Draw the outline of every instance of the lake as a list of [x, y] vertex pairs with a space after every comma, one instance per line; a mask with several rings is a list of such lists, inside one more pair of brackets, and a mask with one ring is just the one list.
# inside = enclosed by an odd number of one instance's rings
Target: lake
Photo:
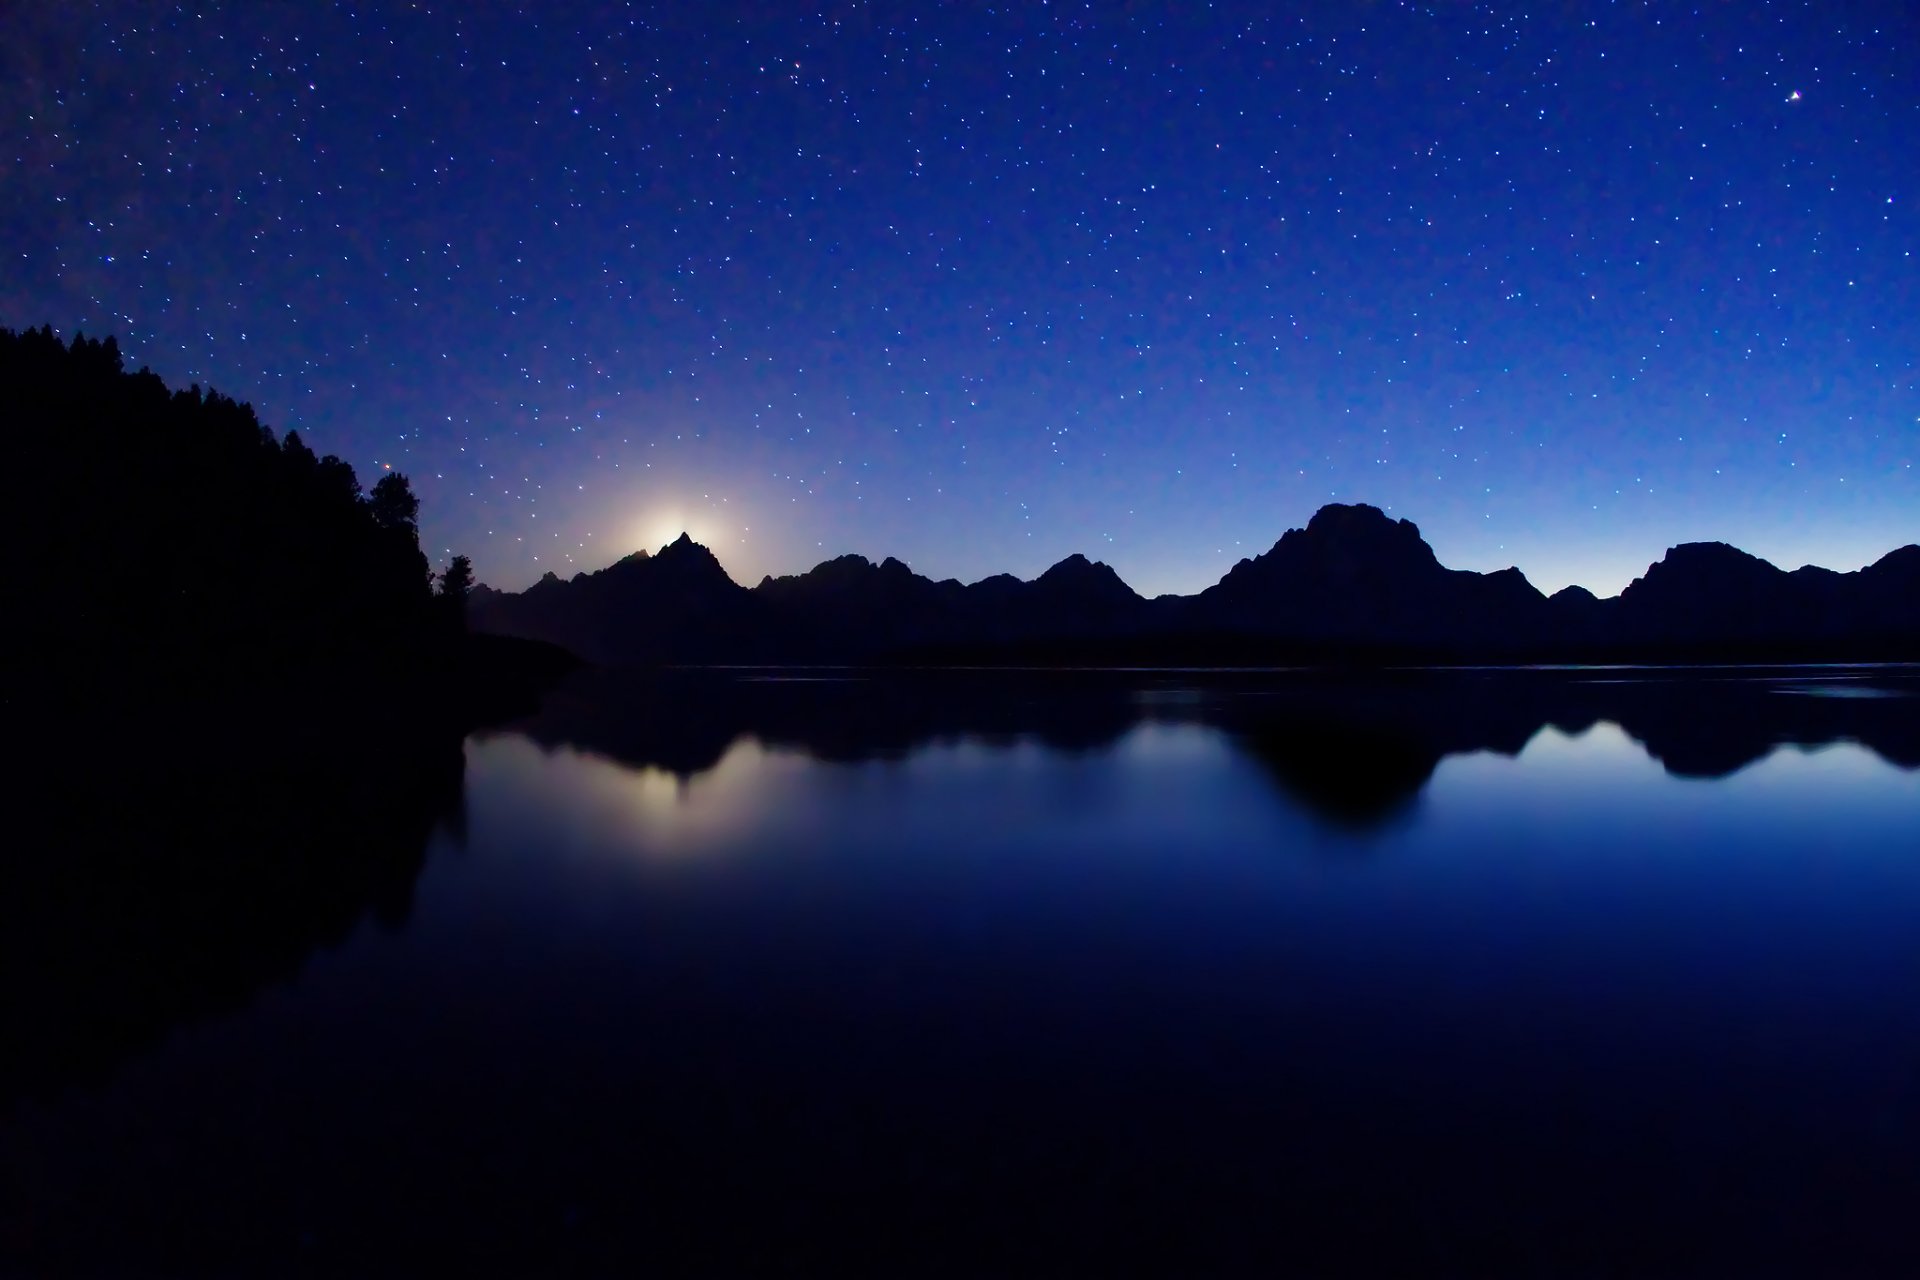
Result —
[[[0, 1117], [0, 1255], [39, 1273], [323, 1274], [458, 1269], [601, 1273], [638, 1260], [673, 1273], [847, 1269], [918, 1273], [1113, 1268], [1243, 1273], [1290, 1262], [1316, 1274], [1913, 1273], [1920, 1248], [1920, 670], [1888, 668], [1472, 672], [774, 672], [582, 673], [530, 721], [470, 737], [454, 797], [400, 840], [399, 867], [325, 917], [231, 945], [215, 906], [136, 945], [112, 929], [78, 943], [89, 991], [113, 989], [120, 1039], [86, 1040], [95, 996], [36, 999], [33, 973], [14, 974], [15, 1004], [41, 1010]], [[376, 834], [358, 826], [325, 839], [354, 851]]]

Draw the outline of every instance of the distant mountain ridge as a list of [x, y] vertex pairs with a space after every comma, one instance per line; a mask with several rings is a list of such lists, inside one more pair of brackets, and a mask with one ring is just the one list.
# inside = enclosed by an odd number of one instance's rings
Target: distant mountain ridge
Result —
[[1671, 549], [1616, 597], [1602, 598], [1575, 586], [1546, 597], [1514, 567], [1487, 574], [1444, 567], [1413, 523], [1364, 504], [1331, 504], [1196, 595], [1143, 598], [1106, 564], [1071, 555], [1029, 582], [1003, 573], [971, 584], [926, 578], [899, 560], [846, 555], [748, 588], [733, 582], [711, 552], [685, 535], [656, 553], [637, 552], [604, 569], [564, 580], [550, 573], [523, 593], [475, 589], [469, 608], [475, 628], [556, 643], [599, 663], [850, 663], [899, 661], [1253, 665], [1302, 661], [1573, 661], [1900, 660], [1920, 658], [1920, 544], [1901, 547], [1864, 569], [1845, 574], [1810, 566], [1789, 572], [1723, 543], [1686, 543]]

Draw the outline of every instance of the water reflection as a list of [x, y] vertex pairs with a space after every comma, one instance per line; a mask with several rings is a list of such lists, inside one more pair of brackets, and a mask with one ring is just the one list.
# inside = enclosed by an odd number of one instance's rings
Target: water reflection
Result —
[[[639, 768], [691, 779], [711, 773], [742, 740], [828, 762], [899, 760], [929, 745], [965, 740], [997, 748], [1030, 741], [1058, 754], [1106, 750], [1142, 723], [1205, 725], [1232, 740], [1286, 796], [1329, 825], [1359, 832], [1404, 815], [1445, 757], [1480, 752], [1512, 757], [1545, 728], [1575, 735], [1604, 722], [1617, 725], [1672, 776], [1725, 778], [1783, 746], [1857, 742], [1901, 769], [1920, 767], [1920, 723], [1904, 700], [1920, 683], [1912, 668], [1829, 674], [1817, 685], [1804, 672], [1640, 671], [1406, 672], [1362, 677], [1318, 672], [1229, 673], [998, 672], [880, 673], [832, 679], [685, 671], [652, 676], [587, 672], [516, 731], [548, 747], [570, 746]], [[1831, 696], [1786, 698], [1782, 693], [1817, 691]]]
[[790, 750], [769, 748], [751, 737], [736, 738], [713, 765], [696, 773], [674, 773], [656, 766], [621, 764], [597, 753], [568, 747], [545, 748], [520, 735], [489, 735], [470, 759], [469, 785], [481, 793], [509, 792], [530, 801], [537, 796], [544, 828], [541, 846], [546, 849], [615, 844], [665, 856], [697, 855], [724, 845], [777, 813], [791, 826], [807, 804], [806, 756]]
[[[877, 823], [916, 786], [913, 810], [940, 825], [1006, 824], [1076, 806], [1140, 827], [1162, 819], [1184, 754], [1219, 769], [1228, 754], [1250, 763], [1283, 804], [1337, 835], [1359, 839], [1409, 818], [1445, 759], [1529, 753], [1537, 777], [1565, 768], [1600, 786], [1618, 756], [1581, 737], [1611, 725], [1673, 777], [1724, 779], [1787, 745], [1807, 750], [1851, 742], [1903, 771], [1920, 767], [1919, 677], [1911, 667], [1860, 670], [1415, 672], [1359, 677], [1307, 672], [1233, 673], [583, 673], [477, 760], [471, 786], [512, 785], [559, 797], [580, 838], [675, 853], [723, 847], [748, 834], [803, 846], [826, 788], [861, 785]], [[100, 761], [71, 793], [39, 790], [25, 827], [38, 837], [0, 865], [0, 1012], [8, 1032], [0, 1058], [0, 1099], [96, 1080], [182, 1023], [233, 1010], [371, 917], [391, 929], [405, 922], [435, 824], [459, 833], [463, 760], [452, 742], [310, 743], [306, 751], [257, 753], [247, 744], [176, 731], [165, 752]], [[931, 782], [992, 761], [992, 786], [945, 796]], [[887, 766], [875, 778], [830, 783], [810, 763]], [[1856, 757], [1842, 754], [1818, 773], [1830, 794]], [[1025, 769], [1045, 779], [1046, 796], [1021, 798], [1017, 777]], [[1065, 761], [1110, 754], [1122, 768], [1072, 771]]]
[[377, 728], [338, 733], [236, 732], [175, 725], [159, 749], [116, 756], [94, 747], [32, 775], [10, 815], [16, 826], [0, 875], [0, 1113], [17, 1100], [105, 1082], [122, 1063], [162, 1041], [174, 1028], [243, 1009], [264, 988], [295, 976], [316, 949], [340, 943], [366, 920], [393, 931], [407, 923], [431, 834], [438, 828], [457, 840], [462, 832], [464, 757], [459, 737], [428, 732], [381, 738]]
[[[78, 957], [117, 933], [162, 939], [141, 1039], [108, 1085], [0, 1111], [0, 1251], [26, 1240], [24, 1274], [713, 1273], [796, 1271], [1096, 1273], [1164, 1252], [1207, 1274], [1914, 1274], [1912, 1153], [1920, 1141], [1920, 936], [1912, 700], [1784, 696], [1782, 677], [1557, 673], [1392, 676], [896, 675], [820, 681], [689, 673], [581, 679], [518, 729], [467, 742], [463, 834], [425, 835], [447, 791], [321, 788], [338, 806], [286, 809], [291, 835], [249, 818], [238, 830], [313, 851], [290, 874], [205, 910], [187, 891], [86, 892], [57, 921]], [[42, 1001], [37, 1028], [120, 1006], [62, 978]], [[225, 822], [219, 784], [191, 791], [201, 824]], [[182, 959], [220, 974], [230, 1003], [205, 1000]], [[1913, 676], [1879, 671], [1853, 684], [1902, 692]], [[225, 940], [254, 928], [278, 950]], [[292, 911], [303, 883], [326, 908]]]

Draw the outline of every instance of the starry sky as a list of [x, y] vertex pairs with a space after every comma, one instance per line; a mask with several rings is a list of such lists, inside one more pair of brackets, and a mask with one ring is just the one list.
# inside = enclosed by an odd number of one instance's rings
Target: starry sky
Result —
[[1725, 539], [1782, 564], [1855, 568], [1920, 535], [1920, 183], [1920, 11], [1905, 3], [1012, 3], [191, 4], [73, 2], [0, 6], [0, 324], [117, 334], [132, 363], [252, 401], [269, 424], [375, 473], [404, 470], [423, 499], [423, 539], [436, 563], [461, 550], [496, 587], [597, 567], [690, 530], [746, 584], [845, 552], [898, 556], [931, 576], [1033, 575], [1074, 550], [1108, 562], [1143, 593], [1198, 590], [1330, 501], [1368, 501], [1416, 521], [1445, 563], [1615, 592], [1675, 541]]

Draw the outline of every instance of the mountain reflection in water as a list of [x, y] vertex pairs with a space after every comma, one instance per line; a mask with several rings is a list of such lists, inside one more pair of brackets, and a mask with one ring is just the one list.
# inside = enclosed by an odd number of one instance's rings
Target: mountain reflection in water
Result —
[[941, 671], [833, 675], [685, 670], [653, 674], [586, 672], [550, 699], [540, 715], [512, 729], [545, 746], [571, 746], [618, 762], [690, 778], [712, 769], [742, 737], [832, 763], [901, 759], [922, 746], [965, 739], [995, 746], [1030, 740], [1058, 753], [1106, 749], [1143, 722], [1188, 724], [1217, 729], [1263, 767], [1283, 792], [1330, 825], [1359, 829], [1390, 819], [1414, 800], [1445, 757], [1483, 751], [1514, 757], [1545, 727], [1576, 735], [1600, 723], [1615, 723], [1673, 776], [1708, 779], [1727, 776], [1781, 748], [1855, 741], [1903, 770], [1920, 767], [1920, 719], [1903, 700], [1920, 682], [1912, 668], [1834, 670], [1811, 679], [1805, 671], [1763, 673], [1742, 669], [1404, 671], [1392, 673], [1271, 672]]
[[[0, 1270], [25, 1274], [834, 1273], [1098, 1273], [1131, 1265], [1214, 1274], [1915, 1274], [1920, 1248], [1907, 1226], [1920, 1133], [1920, 860], [1920, 728], [1912, 669], [1770, 671], [1040, 672], [580, 672], [527, 721], [467, 739], [463, 758], [398, 742], [376, 759], [342, 758], [307, 796], [261, 792], [246, 742], [200, 743], [95, 788], [124, 803], [68, 813], [67, 838], [118, 831], [120, 852], [15, 864], [7, 888], [0, 1087]], [[145, 854], [188, 836], [202, 851], [183, 865]]]

